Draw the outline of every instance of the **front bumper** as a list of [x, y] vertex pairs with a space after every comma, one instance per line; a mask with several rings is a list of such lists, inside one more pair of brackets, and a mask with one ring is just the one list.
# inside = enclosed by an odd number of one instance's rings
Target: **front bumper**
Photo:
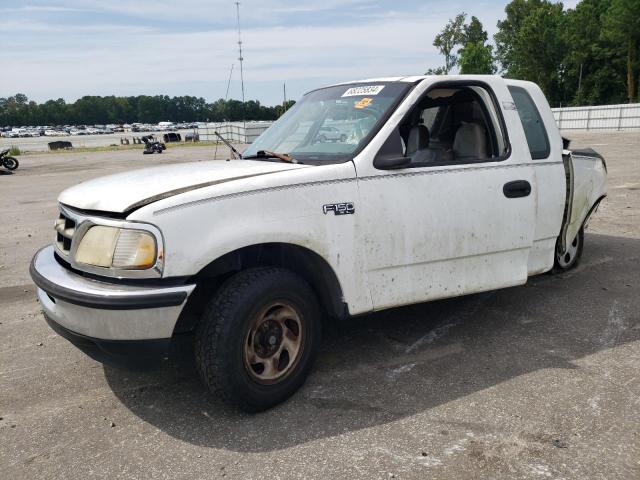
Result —
[[67, 332], [66, 337], [81, 338], [85, 341], [95, 342], [138, 341], [168, 340], [172, 337], [175, 325], [195, 285], [143, 286], [105, 282], [83, 277], [64, 267], [55, 259], [53, 246], [48, 246], [37, 252], [32, 261], [30, 271], [33, 281], [38, 287], [37, 294], [48, 322], [59, 326], [58, 332]]

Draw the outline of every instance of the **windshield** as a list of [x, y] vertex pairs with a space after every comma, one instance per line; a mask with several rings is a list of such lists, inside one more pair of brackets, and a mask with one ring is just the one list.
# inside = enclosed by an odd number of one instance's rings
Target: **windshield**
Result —
[[365, 145], [383, 121], [385, 116], [399, 101], [410, 88], [411, 83], [395, 82], [374, 82], [370, 84], [354, 84], [331, 87], [314, 91], [307, 94], [269, 128], [243, 152], [243, 158], [257, 156], [259, 152], [276, 152], [287, 155], [305, 163], [343, 162], [352, 158], [352, 154], [360, 147]]

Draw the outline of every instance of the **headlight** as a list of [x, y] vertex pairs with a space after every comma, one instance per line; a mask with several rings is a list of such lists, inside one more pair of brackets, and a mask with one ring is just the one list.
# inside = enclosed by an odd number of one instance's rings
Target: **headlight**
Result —
[[148, 269], [155, 265], [157, 257], [157, 245], [154, 237], [146, 231], [105, 226], [91, 226], [81, 240], [76, 251], [75, 258], [77, 263], [108, 268], [131, 269]]
[[111, 267], [114, 251], [120, 230], [119, 228], [103, 226], [93, 226], [84, 235], [76, 251], [75, 259], [79, 263], [103, 267]]

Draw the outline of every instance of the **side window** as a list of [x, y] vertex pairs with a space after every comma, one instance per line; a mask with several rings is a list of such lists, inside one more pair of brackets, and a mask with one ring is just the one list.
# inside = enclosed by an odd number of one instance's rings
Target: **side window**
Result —
[[526, 90], [520, 87], [508, 86], [509, 90], [515, 103], [525, 134], [532, 159], [544, 159], [548, 157], [550, 153], [550, 147], [546, 129], [538, 111], [533, 101]]
[[487, 87], [472, 84], [468, 85], [456, 84], [452, 86], [437, 86], [427, 92], [416, 104], [398, 128], [404, 147], [403, 155], [411, 159], [408, 167], [425, 167], [439, 165], [473, 163], [501, 159], [508, 151], [508, 144], [502, 126], [502, 118], [496, 109], [494, 98]]

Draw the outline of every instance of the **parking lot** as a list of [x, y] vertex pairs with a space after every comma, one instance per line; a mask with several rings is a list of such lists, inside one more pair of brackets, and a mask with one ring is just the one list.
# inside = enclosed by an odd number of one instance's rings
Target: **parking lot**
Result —
[[[59, 141], [70, 141], [75, 148], [91, 148], [104, 147], [114, 145], [120, 145], [122, 139], [126, 139], [132, 143], [134, 137], [140, 138], [146, 135], [155, 135], [157, 138], [162, 139], [162, 135], [168, 132], [164, 132], [127, 132], [96, 135], [46, 136], [19, 138], [12, 138], [0, 137], [0, 150], [13, 147], [17, 147], [24, 152], [45, 152], [49, 150], [48, 143]], [[194, 130], [177, 130], [184, 140], [186, 134], [190, 133], [194, 133]]]
[[[154, 372], [125, 372], [98, 364], [51, 331], [42, 318], [27, 269], [35, 250], [51, 241], [57, 194], [68, 186], [93, 177], [151, 165], [212, 159], [213, 147], [170, 148], [162, 155], [144, 155], [139, 151], [43, 154], [18, 157], [22, 166], [12, 175], [0, 175], [1, 218], [0, 252], [0, 473], [6, 479], [65, 478], [261, 478], [468, 479], [489, 478], [640, 479], [640, 131], [587, 133], [565, 132], [575, 146], [591, 146], [606, 157], [609, 173], [608, 195], [588, 227], [582, 263], [569, 273], [534, 277], [524, 286], [386, 311], [327, 326], [320, 358], [308, 382], [290, 401], [260, 415], [246, 415], [230, 410], [203, 390], [187, 357]], [[219, 158], [228, 152], [221, 146]]]

